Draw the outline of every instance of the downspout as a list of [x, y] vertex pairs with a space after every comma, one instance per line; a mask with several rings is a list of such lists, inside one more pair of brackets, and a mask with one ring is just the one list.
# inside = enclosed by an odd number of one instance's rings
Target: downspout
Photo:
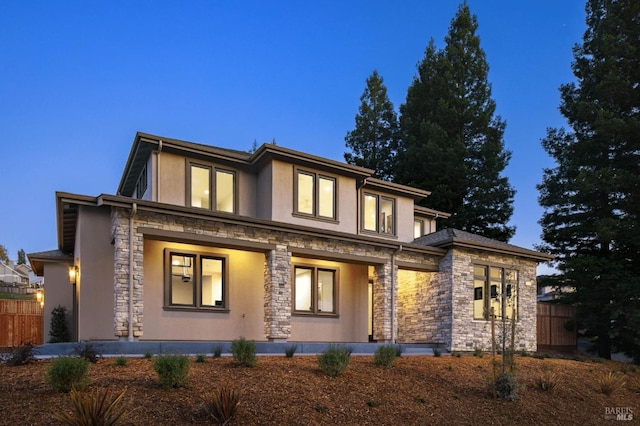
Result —
[[162, 140], [159, 140], [158, 149], [156, 156], [156, 183], [155, 181], [156, 189], [156, 193], [155, 200], [153, 201], [159, 202], [160, 188], [160, 155], [162, 151], [163, 145], [163, 144]]
[[133, 269], [134, 271], [133, 263], [134, 259], [133, 240], [133, 235], [134, 217], [137, 211], [137, 204], [134, 201], [129, 218], [129, 284], [128, 288], [129, 292], [128, 321], [128, 342], [134, 342], [133, 329], [133, 290], [134, 286], [133, 277]]
[[391, 262], [391, 266], [392, 270], [391, 275], [392, 282], [391, 293], [391, 343], [394, 344], [396, 343], [395, 321], [396, 307], [395, 299], [395, 295], [397, 284], [397, 276], [395, 264], [395, 257], [404, 249], [401, 243], [396, 251], [392, 252]]

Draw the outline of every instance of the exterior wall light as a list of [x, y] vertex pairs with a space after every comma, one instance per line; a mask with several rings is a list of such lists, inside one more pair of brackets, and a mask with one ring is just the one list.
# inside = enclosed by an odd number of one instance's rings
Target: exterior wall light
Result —
[[70, 267], [69, 268], [69, 280], [70, 284], [75, 285], [77, 281], [78, 269], [78, 267], [76, 266], [72, 266]]
[[44, 293], [42, 290], [38, 290], [36, 293], [36, 298], [37, 302], [39, 302], [41, 308], [45, 307], [44, 306]]

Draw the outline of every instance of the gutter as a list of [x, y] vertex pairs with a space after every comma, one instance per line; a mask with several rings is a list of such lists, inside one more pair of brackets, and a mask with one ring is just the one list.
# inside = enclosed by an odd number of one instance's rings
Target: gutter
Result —
[[134, 258], [133, 251], [133, 233], [134, 217], [137, 211], [137, 205], [134, 201], [131, 208], [131, 213], [129, 217], [129, 284], [128, 288], [129, 292], [128, 321], [128, 342], [134, 342], [133, 329], [133, 290], [134, 286], [133, 279], [133, 264]]
[[156, 192], [155, 201], [159, 202], [160, 188], [160, 155], [162, 151], [163, 145], [163, 141], [159, 139], [158, 144], [158, 150], [156, 156], [156, 180], [155, 184], [156, 188]]
[[391, 260], [391, 266], [392, 270], [391, 275], [391, 343], [394, 344], [396, 343], [395, 321], [396, 311], [396, 307], [395, 296], [397, 284], [397, 279], [396, 266], [395, 259], [398, 254], [403, 251], [403, 246], [404, 245], [400, 244], [397, 250], [392, 253]]

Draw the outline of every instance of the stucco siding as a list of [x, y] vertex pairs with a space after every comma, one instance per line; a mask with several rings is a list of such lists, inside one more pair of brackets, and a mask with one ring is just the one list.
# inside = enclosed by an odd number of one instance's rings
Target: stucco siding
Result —
[[[71, 333], [73, 330], [74, 318], [76, 314], [73, 305], [73, 287], [69, 281], [69, 264], [65, 263], [51, 262], [45, 262], [43, 265], [43, 274], [45, 278], [45, 305], [43, 311], [43, 336], [44, 342], [48, 342], [51, 337], [51, 326], [52, 310], [58, 306], [66, 307], [67, 325]], [[75, 340], [76, 336], [73, 333], [70, 337]]]
[[186, 162], [185, 157], [176, 155], [168, 152], [161, 152], [160, 157], [160, 187], [159, 202], [177, 205], [185, 206], [186, 202]]

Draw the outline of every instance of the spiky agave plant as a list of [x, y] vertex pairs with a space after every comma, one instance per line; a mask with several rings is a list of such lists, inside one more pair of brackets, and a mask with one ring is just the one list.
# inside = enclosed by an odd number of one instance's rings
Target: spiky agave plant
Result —
[[241, 392], [235, 389], [227, 383], [216, 389], [204, 399], [206, 411], [217, 424], [222, 425], [226, 425], [234, 420], [237, 414], [241, 398]]
[[101, 390], [96, 390], [89, 393], [81, 392], [74, 388], [71, 391], [70, 396], [72, 403], [72, 410], [71, 414], [64, 412], [58, 412], [53, 414], [53, 418], [69, 426], [91, 426], [95, 425], [106, 426], [116, 426], [122, 423], [125, 410], [118, 406], [126, 393], [127, 387], [114, 398], [109, 398], [109, 389]]

